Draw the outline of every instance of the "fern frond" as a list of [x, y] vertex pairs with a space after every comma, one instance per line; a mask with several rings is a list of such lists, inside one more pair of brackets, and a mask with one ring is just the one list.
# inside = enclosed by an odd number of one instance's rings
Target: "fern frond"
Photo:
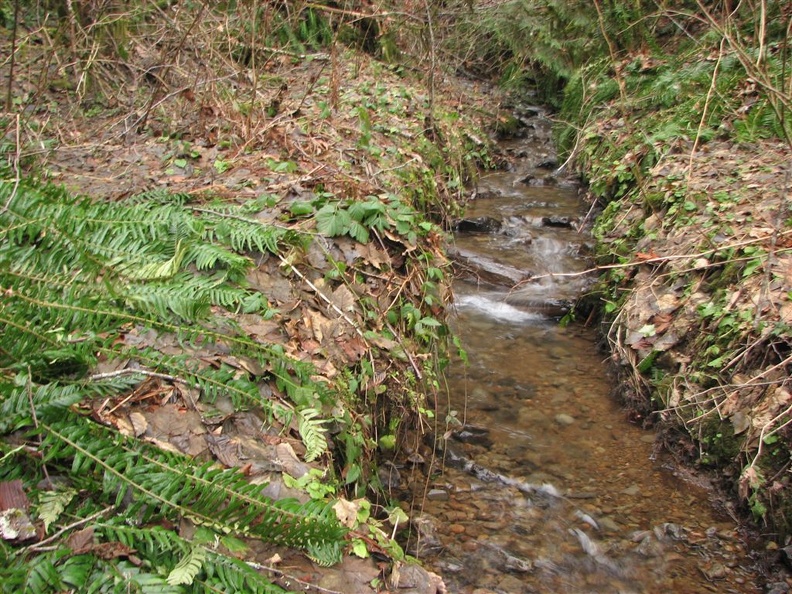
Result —
[[168, 575], [167, 582], [170, 585], [191, 585], [202, 568], [207, 556], [207, 550], [201, 546], [194, 546], [178, 563], [171, 571]]
[[40, 424], [45, 430], [45, 450], [48, 460], [71, 460], [71, 472], [92, 481], [89, 477], [102, 477], [102, 484], [93, 486], [105, 490], [107, 496], [118, 503], [123, 500], [127, 490], [131, 489], [138, 495], [134, 507], [146, 515], [152, 513], [146, 509], [162, 509], [192, 518], [197, 522], [224, 531], [258, 537], [269, 541], [305, 549], [343, 540], [345, 532], [327, 503], [299, 505], [287, 500], [272, 502], [263, 495], [264, 486], [249, 484], [243, 474], [234, 469], [222, 469], [210, 464], [196, 464], [183, 457], [125, 439], [78, 416], [69, 414], [56, 422]]
[[199, 547], [203, 549], [205, 555], [201, 563], [201, 571], [196, 573], [191, 584], [191, 591], [212, 593], [221, 592], [234, 592], [256, 594], [284, 594], [283, 590], [274, 584], [264, 575], [256, 571], [246, 563], [203, 546], [198, 542], [186, 541], [174, 532], [158, 526], [142, 528], [131, 526], [118, 518], [95, 525], [97, 532], [109, 541], [117, 541], [138, 551], [139, 555], [147, 559], [156, 559], [159, 566], [166, 568], [172, 573], [173, 569], [180, 560], [188, 559], [192, 550]]
[[[42, 436], [45, 463], [59, 470], [84, 500], [57, 493], [43, 496], [39, 510], [51, 530], [66, 512], [86, 518], [109, 504], [119, 508], [118, 523], [105, 522], [96, 537], [124, 543], [146, 561], [140, 567], [120, 558], [106, 560], [88, 552], [63, 559], [65, 548], [36, 555], [34, 565], [10, 555], [0, 570], [0, 584], [14, 592], [66, 590], [121, 592], [128, 588], [138, 592], [228, 591], [273, 593], [282, 591], [245, 563], [219, 555], [201, 543], [187, 543], [168, 530], [129, 527], [128, 522], [176, 521], [184, 516], [224, 534], [252, 537], [302, 549], [324, 564], [339, 560], [346, 531], [325, 502], [270, 501], [263, 494], [263, 486], [251, 485], [240, 472], [201, 463], [126, 438], [75, 413], [75, 404], [100, 395], [106, 398], [129, 392], [142, 379], [134, 374], [98, 379], [88, 373], [100, 361], [127, 361], [198, 387], [204, 400], [227, 394], [237, 408], [257, 407], [273, 417], [297, 414], [310, 461], [327, 451], [326, 431], [318, 411], [336, 398], [331, 385], [318, 380], [313, 365], [291, 359], [280, 345], [260, 344], [229, 313], [250, 312], [265, 316], [270, 312], [266, 297], [245, 285], [255, 252], [276, 251], [283, 241], [296, 241], [290, 231], [256, 220], [242, 207], [191, 208], [189, 196], [156, 193], [121, 203], [105, 203], [69, 196], [64, 190], [23, 180], [10, 201], [11, 184], [0, 183], [0, 203], [10, 206], [0, 213], [0, 316], [0, 435], [23, 429]], [[215, 367], [200, 356], [214, 345], [233, 356], [255, 360], [285, 400], [263, 395], [259, 379], [223, 363]], [[17, 478], [28, 464], [3, 464], [3, 478]], [[27, 450], [10, 452], [2, 459], [21, 460]], [[164, 345], [178, 344], [182, 354], [173, 356]]]
[[320, 456], [327, 450], [326, 429], [323, 425], [325, 421], [319, 418], [320, 412], [312, 408], [303, 409], [298, 412], [298, 429], [306, 449], [305, 459], [307, 463], [316, 459]]

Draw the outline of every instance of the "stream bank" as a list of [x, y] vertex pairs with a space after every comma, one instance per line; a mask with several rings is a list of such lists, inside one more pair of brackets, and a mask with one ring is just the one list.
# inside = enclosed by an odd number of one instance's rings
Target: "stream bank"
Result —
[[[567, 87], [556, 131], [569, 165], [588, 181], [591, 198], [602, 210], [593, 231], [601, 277], [591, 296], [597, 320], [620, 375], [619, 396], [641, 422], [659, 429], [661, 444], [679, 460], [711, 478], [731, 495], [736, 512], [754, 521], [766, 544], [768, 561], [790, 562], [785, 548], [790, 544], [792, 517], [790, 354], [792, 350], [792, 259], [790, 233], [791, 182], [788, 101], [773, 112], [778, 90], [752, 86], [758, 76], [776, 76], [785, 66], [785, 37], [735, 39], [725, 29], [749, 25], [758, 14], [747, 7], [730, 15], [700, 8], [690, 16], [707, 18], [713, 30], [694, 34], [658, 35], [652, 56], [640, 51], [625, 52], [616, 63], [593, 64], [577, 72]], [[774, 48], [772, 58], [758, 64], [739, 60], [759, 42]], [[777, 23], [788, 23], [789, 15], [781, 11]]]

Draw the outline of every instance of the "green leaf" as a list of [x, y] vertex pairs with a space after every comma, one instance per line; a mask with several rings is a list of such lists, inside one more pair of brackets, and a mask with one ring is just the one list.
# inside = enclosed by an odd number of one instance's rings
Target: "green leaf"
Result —
[[396, 442], [396, 437], [393, 435], [384, 435], [379, 438], [379, 443], [380, 447], [386, 450], [390, 450], [395, 448]]
[[296, 201], [291, 203], [289, 209], [291, 214], [295, 216], [301, 216], [308, 215], [314, 212], [314, 207], [310, 202], [304, 201]]
[[315, 218], [318, 231], [324, 235], [331, 237], [340, 236], [345, 234], [349, 231], [352, 221], [347, 211], [340, 209], [337, 204], [327, 204], [317, 211]]
[[368, 229], [358, 222], [353, 220], [354, 221], [350, 221], [350, 226], [348, 232], [351, 237], [360, 243], [367, 243], [369, 240], [369, 233]]
[[409, 521], [409, 517], [400, 506], [395, 506], [389, 510], [388, 520], [392, 525], [396, 526], [402, 524], [402, 525]]
[[656, 335], [656, 328], [654, 324], [646, 324], [639, 329], [637, 333], [641, 334], [643, 337], [648, 338]]
[[352, 543], [352, 553], [357, 556], [364, 559], [368, 558], [370, 555], [365, 542], [361, 539], [354, 539]]

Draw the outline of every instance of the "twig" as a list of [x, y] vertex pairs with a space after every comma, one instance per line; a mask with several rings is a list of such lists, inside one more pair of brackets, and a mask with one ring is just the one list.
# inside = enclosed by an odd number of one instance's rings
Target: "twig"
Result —
[[792, 412], [792, 406], [790, 406], [769, 421], [762, 427], [758, 441], [758, 446], [757, 451], [753, 459], [746, 469], [743, 470], [743, 474], [750, 468], [754, 467], [762, 453], [764, 442], [766, 438], [771, 436], [790, 424], [792, 421], [791, 419], [767, 433], [765, 431], [777, 421]]
[[[583, 276], [588, 274], [605, 270], [630, 268], [646, 264], [655, 264], [662, 263], [673, 260], [681, 260], [698, 258], [702, 257], [725, 250], [763, 242], [768, 238], [764, 237], [737, 242], [730, 244], [721, 246], [693, 254], [688, 254], [661, 256], [654, 257], [626, 263], [605, 265], [596, 266], [579, 272], [557, 273], [550, 273], [533, 276], [516, 284], [513, 289], [529, 282], [545, 278], [562, 277], [574, 277]], [[792, 229], [778, 234], [779, 237], [787, 236], [792, 234]], [[792, 248], [782, 248], [775, 253], [789, 252]], [[737, 261], [737, 259], [733, 259], [730, 261]]]
[[412, 158], [405, 162], [390, 168], [381, 169], [375, 172], [372, 177], [377, 177], [384, 173], [401, 169], [418, 160], [417, 156]]
[[18, 20], [20, 0], [14, 0], [14, 9], [12, 33], [12, 37], [10, 61], [6, 99], [6, 111], [10, 112], [12, 105], [12, 90], [14, 78], [14, 74], [16, 51], [18, 24]]
[[386, 322], [386, 327], [390, 330], [394, 337], [402, 348], [403, 352], [408, 359], [416, 374], [416, 376], [419, 380], [423, 378], [422, 374], [420, 370], [406, 346], [403, 342], [400, 335], [396, 331], [389, 322]]
[[152, 377], [186, 385], [190, 387], [200, 387], [178, 377], [167, 374], [140, 369], [124, 368], [116, 371], [93, 374], [88, 379], [92, 381], [96, 381], [126, 375], [140, 374], [148, 377]]
[[15, 153], [13, 161], [13, 167], [15, 175], [14, 186], [10, 194], [3, 207], [0, 211], [0, 215], [4, 214], [9, 208], [17, 193], [21, 180], [21, 175], [19, 165], [21, 152], [20, 145], [20, 116], [17, 112], [16, 117], [15, 144]]
[[277, 255], [283, 265], [289, 268], [293, 272], [303, 281], [324, 301], [349, 324], [350, 324], [359, 336], [368, 342], [363, 332], [353, 320], [327, 297], [316, 285], [301, 273], [294, 265], [289, 262], [280, 254]]
[[273, 573], [283, 579], [284, 579], [287, 587], [291, 587], [290, 580], [300, 585], [300, 587], [306, 591], [313, 590], [327, 594], [345, 594], [339, 591], [328, 589], [306, 581], [301, 580], [285, 572], [274, 567], [255, 562], [249, 561], [245, 563], [253, 569], [267, 571]]
[[687, 183], [689, 187], [693, 176], [693, 161], [700, 142], [702, 130], [703, 130], [709, 113], [709, 108], [711, 100], [716, 88], [717, 81], [717, 77], [724, 52], [724, 44], [727, 42], [725, 37], [721, 39], [717, 62], [714, 67], [710, 86], [705, 101], [693, 146], [690, 153], [688, 167], [688, 178]]
[[104, 515], [113, 510], [116, 506], [109, 506], [89, 516], [77, 521], [62, 528], [55, 533], [50, 537], [26, 548], [21, 550], [24, 552], [34, 552], [42, 550], [42, 547], [55, 540], [64, 533], [75, 528], [92, 521]]
[[[182, 36], [177, 45], [166, 57], [165, 62], [169, 62], [173, 59], [177, 59], [188, 37], [203, 15], [206, 8], [206, 2], [203, 2], [193, 21]], [[155, 102], [160, 103], [157, 99], [157, 91], [151, 93], [151, 98], [145, 111], [142, 117], [136, 122], [135, 127], [144, 127], [151, 112], [155, 106]], [[172, 67], [172, 63], [165, 63], [163, 74]], [[183, 89], [178, 92], [182, 92]]]

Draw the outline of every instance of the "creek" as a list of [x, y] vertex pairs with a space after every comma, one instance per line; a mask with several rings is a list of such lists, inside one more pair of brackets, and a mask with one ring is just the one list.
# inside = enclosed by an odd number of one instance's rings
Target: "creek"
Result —
[[[467, 353], [470, 364], [454, 363], [448, 375], [448, 398], [439, 415], [451, 420], [443, 448], [434, 453], [445, 465], [408, 473], [418, 528], [409, 550], [444, 577], [451, 593], [617, 592], [628, 593], [760, 592], [759, 580], [742, 529], [716, 503], [712, 490], [671, 466], [655, 448], [655, 435], [630, 422], [612, 396], [614, 382], [608, 375], [607, 355], [597, 348], [597, 333], [579, 323], [562, 326], [558, 322], [567, 305], [592, 281], [584, 275], [591, 239], [578, 230], [588, 213], [575, 183], [552, 176], [553, 156], [549, 141], [549, 123], [538, 108], [524, 118], [528, 135], [519, 141], [509, 141], [502, 148], [516, 157], [515, 169], [485, 175], [459, 226], [451, 252], [461, 273], [455, 284], [456, 314], [451, 322]], [[439, 433], [443, 432], [445, 419], [439, 418]]]

